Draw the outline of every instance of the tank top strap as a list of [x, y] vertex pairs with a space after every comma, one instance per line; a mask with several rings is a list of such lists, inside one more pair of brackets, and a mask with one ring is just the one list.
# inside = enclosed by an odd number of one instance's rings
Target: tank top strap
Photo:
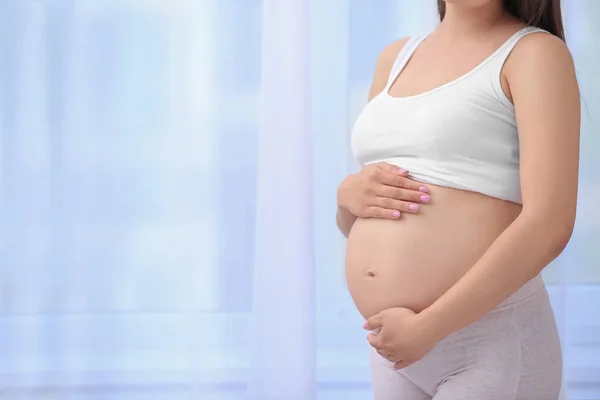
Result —
[[500, 78], [504, 64], [520, 40], [524, 37], [532, 33], [542, 32], [550, 34], [543, 29], [531, 26], [528, 26], [513, 34], [494, 54], [484, 68], [487, 70], [486, 74], [491, 80], [491, 84], [496, 94], [504, 105], [510, 108], [514, 107], [512, 104], [506, 97], [502, 87]]
[[542, 32], [549, 33], [542, 29], [535, 26], [527, 26], [516, 33], [510, 37], [502, 47], [502, 50], [499, 58], [507, 58], [520, 40], [531, 33]]
[[541, 32], [549, 33], [548, 32], [540, 28], [532, 26], [527, 26], [514, 34], [503, 44], [496, 54], [495, 61], [499, 62], [504, 65], [504, 63], [515, 47], [522, 38], [532, 33]]
[[389, 74], [388, 81], [385, 90], [389, 90], [391, 86], [394, 82], [400, 73], [404, 68], [411, 57], [421, 42], [425, 39], [426, 35], [417, 35], [409, 37], [409, 38], [403, 47], [398, 54]]

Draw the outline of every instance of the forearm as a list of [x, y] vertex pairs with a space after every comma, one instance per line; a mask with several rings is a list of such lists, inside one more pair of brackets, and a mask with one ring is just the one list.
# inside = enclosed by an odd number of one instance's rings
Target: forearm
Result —
[[435, 326], [436, 331], [443, 337], [474, 322], [486, 314], [528, 281], [540, 273], [542, 269], [561, 253], [571, 233], [570, 223], [559, 223], [554, 217], [546, 218], [521, 214], [498, 238], [470, 270], [452, 287], [432, 305], [421, 313], [424, 323]]
[[336, 218], [338, 228], [345, 237], [348, 237], [350, 231], [353, 225], [357, 218], [356, 216], [350, 213], [350, 211], [343, 207], [338, 206]]
[[515, 108], [519, 142], [519, 165], [523, 210], [520, 216], [506, 229], [467, 273], [431, 306], [419, 314], [424, 326], [432, 326], [444, 336], [476, 321], [495, 307], [528, 281], [540, 273], [543, 268], [561, 253], [570, 237], [575, 218], [579, 161], [580, 97], [573, 60], [564, 42], [551, 35], [537, 35], [522, 41], [515, 48], [505, 66], [506, 75]]

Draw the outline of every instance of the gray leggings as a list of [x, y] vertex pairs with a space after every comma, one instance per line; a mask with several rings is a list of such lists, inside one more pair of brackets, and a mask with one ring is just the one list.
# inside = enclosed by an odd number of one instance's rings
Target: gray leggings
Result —
[[371, 367], [375, 400], [558, 400], [562, 381], [562, 366], [561, 349], [554, 315], [550, 305], [548, 294], [539, 277], [537, 277], [492, 311], [476, 322], [446, 337], [424, 358], [408, 367], [397, 371], [392, 370], [393, 364], [372, 350], [371, 355]]

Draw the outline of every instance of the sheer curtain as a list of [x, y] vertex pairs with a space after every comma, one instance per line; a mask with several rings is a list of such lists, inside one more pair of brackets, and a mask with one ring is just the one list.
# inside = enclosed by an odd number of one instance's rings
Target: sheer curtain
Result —
[[[280, 0], [52, 0], [4, 0], [0, 1], [0, 367], [0, 399], [254, 399], [369, 399], [369, 378], [362, 322], [346, 290], [343, 272], [344, 241], [335, 226], [335, 189], [341, 179], [356, 168], [349, 151], [349, 129], [364, 102], [378, 52], [393, 39], [434, 28], [437, 16], [434, 1]], [[577, 65], [584, 103], [579, 214], [575, 233], [566, 252], [544, 273], [560, 326], [564, 348], [566, 384], [573, 399], [600, 399], [600, 279], [600, 216], [596, 209], [600, 196], [596, 174], [600, 169], [600, 121], [594, 111], [600, 107], [600, 27], [600, 4], [595, 0], [564, 1], [568, 41]]]

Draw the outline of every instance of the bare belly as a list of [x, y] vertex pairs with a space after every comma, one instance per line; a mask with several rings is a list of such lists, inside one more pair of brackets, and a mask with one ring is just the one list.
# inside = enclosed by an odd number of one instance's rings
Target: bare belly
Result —
[[367, 219], [358, 219], [353, 226], [348, 239], [346, 255], [346, 278], [351, 295], [360, 313], [367, 318], [385, 309], [393, 307], [406, 307], [418, 312], [432, 304], [473, 266], [494, 241], [520, 213], [521, 205], [496, 199], [476, 193], [428, 185], [431, 192], [432, 204], [421, 206], [420, 212], [415, 215], [403, 214], [399, 220]]

